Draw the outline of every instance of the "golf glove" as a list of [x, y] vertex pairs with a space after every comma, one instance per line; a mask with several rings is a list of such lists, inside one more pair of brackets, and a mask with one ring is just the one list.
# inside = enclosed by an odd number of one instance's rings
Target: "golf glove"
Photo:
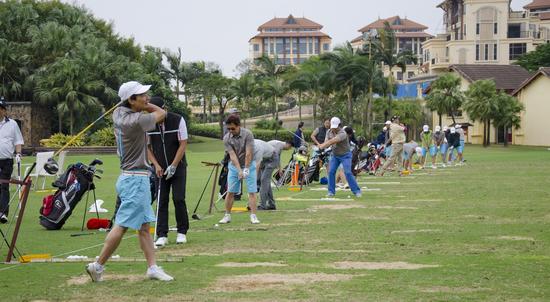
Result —
[[248, 168], [244, 168], [242, 171], [243, 178], [247, 178], [249, 176], [250, 172]]
[[170, 179], [175, 173], [176, 171], [176, 167], [172, 166], [174, 165], [169, 165], [171, 166], [168, 166], [164, 174], [166, 176], [166, 180]]
[[21, 162], [21, 157], [22, 157], [20, 153], [17, 153], [15, 156], [15, 160], [17, 164], [20, 164]]

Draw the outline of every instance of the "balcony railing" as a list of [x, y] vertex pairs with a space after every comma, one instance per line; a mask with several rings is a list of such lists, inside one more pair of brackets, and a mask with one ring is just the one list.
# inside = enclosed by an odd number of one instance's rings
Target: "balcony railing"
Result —
[[537, 31], [517, 31], [515, 32], [508, 32], [508, 38], [528, 38], [541, 39], [541, 32]]
[[526, 13], [524, 12], [510, 12], [509, 17], [511, 19], [521, 19], [526, 18]]

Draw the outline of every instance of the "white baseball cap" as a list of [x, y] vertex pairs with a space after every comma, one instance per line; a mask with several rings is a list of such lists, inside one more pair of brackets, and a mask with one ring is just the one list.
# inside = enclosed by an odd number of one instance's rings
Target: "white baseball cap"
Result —
[[416, 147], [415, 150], [416, 153], [418, 154], [422, 154], [422, 148], [420, 147]]
[[456, 133], [456, 129], [451, 127], [450, 129], [450, 133]]
[[439, 125], [435, 127], [435, 131], [437, 132], [441, 131], [441, 125], [440, 127]]
[[460, 124], [456, 124], [455, 127], [457, 129], [461, 128], [461, 125]]
[[391, 124], [391, 120], [390, 122], [389, 120], [385, 122], [386, 125], [390, 125]]
[[337, 117], [332, 117], [330, 121], [331, 125], [331, 129], [334, 129], [339, 127], [341, 123], [341, 120]]
[[429, 126], [428, 125], [424, 125], [423, 127], [423, 131], [426, 132], [430, 131], [429, 130]]
[[120, 97], [122, 101], [128, 100], [132, 95], [135, 95], [142, 94], [150, 90], [151, 86], [152, 85], [143, 85], [140, 83], [136, 81], [129, 81], [131, 82], [126, 82], [121, 85], [118, 92], [118, 96]]

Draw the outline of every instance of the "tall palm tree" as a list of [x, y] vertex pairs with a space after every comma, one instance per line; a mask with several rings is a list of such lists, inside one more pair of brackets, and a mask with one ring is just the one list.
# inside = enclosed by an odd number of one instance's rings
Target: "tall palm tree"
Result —
[[255, 84], [254, 78], [250, 73], [246, 73], [241, 75], [238, 79], [234, 80], [230, 88], [232, 93], [241, 107], [241, 116], [243, 119], [243, 123], [246, 128], [246, 119], [249, 114], [248, 111], [250, 107], [250, 101], [253, 96], [256, 83]]
[[490, 145], [491, 119], [493, 119], [498, 109], [498, 100], [497, 96], [496, 85], [493, 80], [478, 80], [471, 84], [466, 92], [466, 100], [463, 106], [464, 109], [472, 120], [484, 122], [484, 135], [483, 146], [486, 147]]
[[289, 90], [294, 91], [298, 93], [298, 106], [299, 120], [302, 121], [302, 95], [311, 89], [311, 76], [308, 72], [304, 72], [304, 71], [300, 69], [296, 69], [296, 71], [291, 74], [287, 81], [287, 83]]
[[464, 100], [464, 94], [460, 88], [461, 82], [460, 78], [450, 73], [446, 73], [440, 77], [431, 84], [431, 90], [429, 94], [426, 98], [427, 102], [426, 104], [429, 109], [438, 113], [439, 117], [439, 125], [442, 125], [442, 114], [446, 113], [450, 114], [454, 123], [456, 123], [455, 116], [456, 111], [461, 107]]
[[[386, 21], [384, 24], [384, 28], [378, 31], [378, 38], [372, 42], [372, 49], [375, 60], [380, 62], [389, 67], [389, 76], [388, 74], [390, 91], [393, 91], [394, 82], [393, 71], [393, 67], [399, 67], [402, 71], [404, 73], [408, 64], [417, 63], [417, 58], [410, 50], [400, 51], [397, 47], [397, 42], [394, 31], [391, 28], [390, 24]], [[391, 104], [393, 97], [393, 93], [388, 94], [389, 111], [387, 115], [391, 115]]]
[[[286, 65], [277, 65], [276, 60], [264, 55], [264, 56], [255, 59], [252, 68], [252, 72], [256, 77], [256, 81], [264, 83], [260, 86], [259, 90], [266, 93], [259, 93], [262, 95], [271, 95], [272, 101], [272, 117], [277, 120], [278, 118], [278, 98], [277, 93], [269, 93], [270, 89], [265, 89], [271, 85], [280, 86], [284, 85], [282, 78], [288, 71], [294, 67]], [[277, 89], [282, 87], [272, 88], [271, 90], [275, 89], [275, 90], [287, 92], [287, 89]]]
[[505, 136], [504, 139], [504, 147], [508, 146], [508, 140], [506, 136], [508, 129], [512, 128], [518, 129], [521, 125], [521, 112], [525, 109], [523, 104], [516, 98], [504, 92], [500, 91], [497, 96], [497, 101], [498, 107], [494, 117], [494, 122], [495, 126], [504, 129]]

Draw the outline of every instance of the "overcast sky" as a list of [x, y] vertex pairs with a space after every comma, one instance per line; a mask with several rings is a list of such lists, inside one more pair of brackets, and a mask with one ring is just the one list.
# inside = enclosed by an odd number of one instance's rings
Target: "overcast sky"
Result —
[[[406, 17], [429, 27], [428, 32], [433, 34], [443, 32], [443, 11], [435, 7], [443, 0], [335, 0], [331, 1], [307, 0], [147, 0], [64, 0], [68, 2], [86, 6], [96, 17], [113, 22], [116, 33], [126, 37], [133, 36], [140, 45], [147, 45], [174, 50], [181, 46], [185, 61], [205, 60], [219, 63], [226, 75], [234, 75], [235, 66], [249, 55], [248, 40], [257, 33], [258, 26], [274, 17], [287, 17], [290, 13], [297, 17], [305, 17], [323, 25], [322, 31], [331, 36], [333, 40], [333, 46], [351, 40], [359, 35], [357, 30], [381, 17], [385, 18], [396, 15]], [[512, 0], [512, 7], [518, 10], [532, 0]]]

